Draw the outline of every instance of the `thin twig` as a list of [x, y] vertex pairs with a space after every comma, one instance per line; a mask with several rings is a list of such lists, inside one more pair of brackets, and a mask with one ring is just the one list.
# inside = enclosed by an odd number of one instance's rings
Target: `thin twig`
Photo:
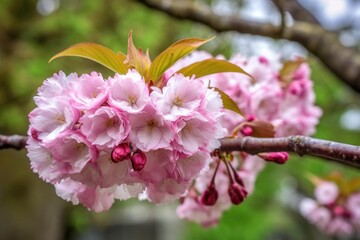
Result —
[[319, 139], [303, 136], [288, 136], [290, 137], [274, 138], [260, 138], [248, 137], [231, 139], [227, 138], [221, 140], [221, 145], [220, 150], [225, 151], [243, 151], [252, 154], [256, 154], [264, 152], [280, 152], [284, 151], [297, 153], [301, 156], [306, 155], [310, 155], [319, 157], [338, 162], [342, 164], [358, 168], [360, 168], [360, 146], [357, 146]]
[[8, 136], [4, 135], [0, 135], [0, 149], [4, 149], [11, 148], [19, 150], [24, 149], [26, 144], [27, 138], [26, 136], [16, 135], [12, 135]]

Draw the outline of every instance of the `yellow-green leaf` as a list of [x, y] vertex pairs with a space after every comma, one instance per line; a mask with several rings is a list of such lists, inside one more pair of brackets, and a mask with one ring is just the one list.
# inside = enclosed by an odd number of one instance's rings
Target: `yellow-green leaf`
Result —
[[244, 115], [237, 105], [232, 99], [231, 97], [226, 94], [226, 93], [221, 90], [217, 88], [214, 88], [214, 90], [218, 92], [220, 94], [223, 104], [224, 108], [232, 111], [241, 115], [241, 116], [245, 116]]
[[290, 60], [286, 61], [283, 63], [283, 67], [281, 68], [279, 73], [281, 82], [286, 86], [286, 85], [290, 83], [293, 77], [294, 72], [300, 67], [300, 65], [304, 63], [305, 61], [305, 59], [300, 57], [294, 60]]
[[72, 46], [57, 54], [50, 59], [49, 62], [60, 57], [71, 56], [75, 56], [79, 57], [86, 58], [99, 63], [115, 72], [123, 74], [127, 73], [128, 67], [123, 63], [126, 57], [122, 52], [116, 53], [110, 49], [98, 44], [94, 43], [80, 43]]
[[205, 43], [213, 39], [213, 38], [209, 39], [189, 38], [188, 39], [184, 39], [174, 43], [155, 58], [151, 66], [149, 75], [150, 79], [156, 82], [165, 71], [181, 58], [185, 56]]
[[128, 38], [128, 51], [126, 60], [129, 65], [137, 70], [140, 74], [140, 75], [144, 76], [147, 81], [148, 73], [150, 68], [151, 62], [148, 51], [147, 50], [145, 54], [141, 49], [136, 48], [133, 42], [132, 35], [132, 31], [130, 31]]
[[345, 189], [343, 189], [345, 193], [349, 195], [355, 193], [353, 192], [358, 192], [360, 189], [360, 178], [358, 177], [356, 177], [352, 179], [347, 182], [347, 184], [344, 184]]
[[182, 75], [189, 76], [196, 75], [197, 78], [216, 73], [227, 72], [236, 72], [244, 74], [252, 78], [254, 78], [244, 70], [238, 66], [229, 62], [229, 61], [217, 59], [207, 59], [202, 61], [196, 62], [185, 67], [176, 72], [180, 73], [184, 74]]

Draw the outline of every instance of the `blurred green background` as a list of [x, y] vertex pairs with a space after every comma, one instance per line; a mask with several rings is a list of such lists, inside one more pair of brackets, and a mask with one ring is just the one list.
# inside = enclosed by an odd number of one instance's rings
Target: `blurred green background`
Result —
[[[154, 207], [148, 204], [132, 201], [116, 204], [109, 213], [95, 214], [89, 212], [81, 206], [73, 206], [57, 197], [52, 186], [42, 181], [31, 171], [25, 151], [3, 150], [0, 154], [0, 239], [120, 239], [137, 238], [129, 232], [143, 231], [149, 234], [148, 239], [327, 239], [310, 226], [292, 207], [289, 189], [300, 189], [306, 193], [311, 194], [312, 187], [304, 175], [308, 172], [323, 175], [335, 170], [341, 171], [348, 177], [359, 175], [357, 171], [340, 165], [309, 157], [299, 158], [295, 155], [285, 166], [269, 165], [259, 176], [254, 194], [240, 206], [234, 207], [225, 213], [218, 227], [206, 229], [191, 223], [183, 222], [176, 219], [174, 205]], [[43, 80], [62, 69], [66, 73], [75, 72], [82, 73], [94, 70], [101, 72], [105, 77], [112, 74], [100, 65], [86, 60], [74, 58], [59, 59], [49, 64], [48, 60], [56, 53], [75, 43], [82, 42], [97, 42], [114, 50], [126, 52], [128, 31], [133, 30], [135, 44], [140, 47], [149, 49], [152, 57], [172, 43], [186, 37], [217, 37], [203, 48], [214, 54], [222, 54], [228, 57], [235, 51], [254, 54], [258, 53], [249, 51], [249, 43], [245, 41], [235, 41], [242, 36], [235, 33], [218, 34], [201, 25], [186, 21], [175, 20], [164, 14], [150, 10], [130, 0], [83, 1], [79, 0], [1, 0], [0, 8], [0, 134], [26, 134], [28, 124], [27, 115], [35, 106], [32, 99]], [[359, 96], [346, 87], [327, 70], [316, 59], [309, 56], [317, 97], [317, 103], [324, 111], [316, 137], [360, 145], [359, 129], [348, 129], [341, 124], [341, 120], [348, 111], [360, 109]], [[284, 48], [283, 41], [266, 40], [277, 52]], [[110, 233], [103, 238], [105, 230], [111, 232], [122, 231], [118, 238], [113, 238]], [[177, 233], [170, 238], [166, 237], [170, 230]], [[294, 49], [302, 49], [295, 45]]]

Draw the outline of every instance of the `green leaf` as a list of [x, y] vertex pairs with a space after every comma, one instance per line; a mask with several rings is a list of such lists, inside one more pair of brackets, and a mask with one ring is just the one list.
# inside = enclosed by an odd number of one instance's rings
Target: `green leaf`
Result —
[[197, 78], [216, 73], [227, 72], [235, 72], [242, 73], [252, 78], [254, 78], [244, 70], [238, 66], [229, 62], [229, 61], [217, 59], [208, 59], [198, 62], [196, 62], [183, 68], [176, 72], [180, 73], [184, 74], [182, 75], [189, 76], [196, 75]]
[[72, 46], [57, 54], [50, 59], [49, 62], [60, 57], [71, 56], [75, 56], [79, 57], [86, 58], [99, 63], [115, 72], [123, 74], [127, 72], [128, 68], [123, 61], [127, 58], [122, 52], [116, 53], [110, 49], [98, 44], [94, 43], [80, 43]]
[[209, 39], [189, 38], [188, 39], [184, 39], [174, 43], [156, 57], [151, 65], [149, 74], [150, 80], [153, 80], [154, 82], [158, 81], [160, 77], [165, 71], [167, 69], [180, 59], [199, 47], [205, 43], [213, 39], [213, 38]]
[[128, 38], [128, 51], [126, 61], [130, 66], [131, 67], [135, 68], [140, 74], [140, 75], [144, 76], [147, 81], [148, 79], [148, 73], [150, 68], [151, 62], [148, 51], [147, 50], [145, 54], [141, 49], [136, 48], [133, 42], [132, 35], [132, 31], [130, 31]]
[[305, 62], [306, 62], [304, 58], [298, 57], [298, 58], [294, 60], [290, 60], [286, 61], [283, 63], [283, 67], [280, 70], [279, 74], [281, 82], [286, 86], [292, 81], [293, 75], [296, 70]]
[[229, 96], [224, 92], [217, 88], [214, 88], [214, 90], [218, 92], [220, 95], [223, 102], [223, 104], [224, 108], [232, 111], [239, 114], [244, 117], [244, 115], [240, 109], [238, 107], [236, 103], [232, 100], [230, 96]]

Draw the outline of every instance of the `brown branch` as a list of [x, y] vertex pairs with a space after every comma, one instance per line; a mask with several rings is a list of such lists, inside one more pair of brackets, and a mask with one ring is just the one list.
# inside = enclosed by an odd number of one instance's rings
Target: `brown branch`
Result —
[[[221, 144], [220, 151], [242, 151], [251, 154], [256, 154], [266, 152], [295, 152], [301, 156], [306, 155], [310, 155], [320, 157], [341, 163], [342, 164], [358, 168], [360, 168], [360, 146], [356, 146], [352, 145], [318, 139], [302, 136], [289, 136], [291, 137], [275, 138], [257, 138], [253, 137], [235, 138], [225, 138], [220, 140]], [[13, 135], [12, 136], [0, 135], [0, 149], [13, 148], [19, 150], [24, 148], [26, 144], [27, 136]]]
[[146, 0], [136, 0], [148, 7], [164, 12], [173, 17], [190, 20], [203, 24], [219, 32], [232, 31], [243, 33], [263, 36], [277, 39], [281, 38], [300, 43], [316, 56], [336, 75], [353, 89], [360, 93], [360, 53], [352, 49], [346, 47], [341, 44], [335, 34], [327, 31], [319, 25], [307, 22], [296, 21], [292, 26], [287, 26], [284, 31], [281, 31], [281, 26], [250, 21], [241, 18], [237, 16], [223, 16], [217, 15], [206, 5], [198, 3], [194, 4], [187, 1], [166, 1], [166, 5], [158, 1]]
[[286, 14], [284, 6], [284, 1], [282, 0], [272, 0], [273, 3], [277, 9], [279, 13], [281, 18], [280, 19], [280, 29], [279, 33], [281, 37], [282, 36], [286, 27]]
[[[290, 13], [294, 20], [306, 22], [316, 24], [321, 24], [318, 20], [313, 14], [300, 4], [298, 0], [271, 0], [274, 4], [279, 10], [280, 12], [285, 10], [286, 11]], [[280, 4], [281, 8], [278, 8]]]
[[290, 137], [274, 138], [256, 138], [252, 137], [238, 138], [233, 139], [227, 138], [221, 140], [221, 145], [220, 150], [225, 151], [243, 151], [252, 154], [256, 154], [264, 152], [293, 152], [299, 154], [300, 156], [309, 155], [320, 157], [353, 167], [360, 168], [360, 146], [357, 146], [346, 144], [330, 141], [317, 139], [304, 136], [288, 136]]
[[24, 149], [26, 144], [27, 138], [26, 136], [16, 135], [7, 136], [5, 135], [0, 135], [0, 149], [4, 149], [11, 148], [19, 150]]

